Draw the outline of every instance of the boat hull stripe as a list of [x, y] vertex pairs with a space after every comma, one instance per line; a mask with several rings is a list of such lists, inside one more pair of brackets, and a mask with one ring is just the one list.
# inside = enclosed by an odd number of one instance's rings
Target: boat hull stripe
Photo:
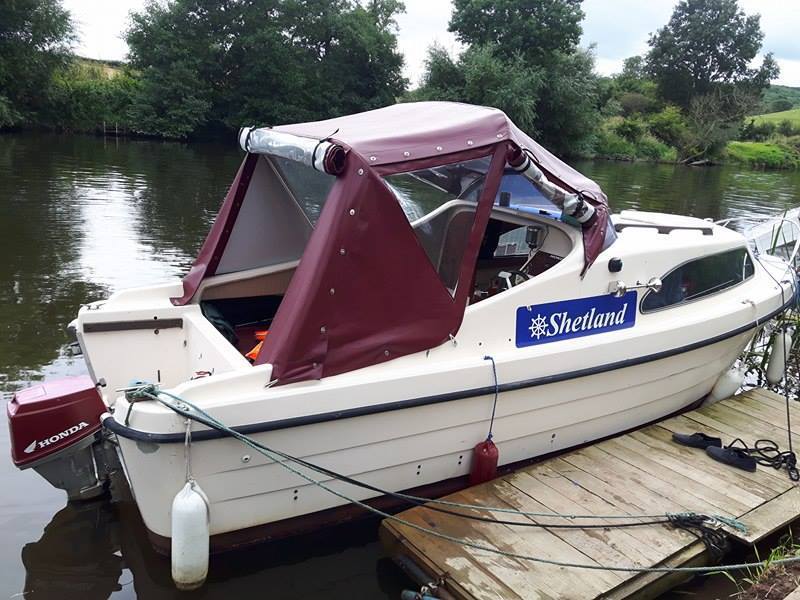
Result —
[[[434, 395], [374, 405], [276, 420], [233, 427], [235, 431], [245, 435], [291, 428], [423, 406], [480, 396], [494, 394], [495, 386], [486, 386]], [[728, 332], [694, 343], [652, 354], [588, 368], [509, 383], [502, 383], [498, 386], [501, 393], [545, 385], [612, 371], [659, 360], [708, 346], [741, 334], [756, 328], [782, 312], [794, 303], [794, 297], [783, 306], [757, 321]], [[111, 415], [103, 420], [103, 425], [116, 435], [136, 441], [161, 444], [176, 443], [184, 443], [185, 433], [151, 433], [128, 427], [116, 421]], [[224, 432], [207, 429], [192, 432], [193, 441], [211, 440], [229, 437]]]

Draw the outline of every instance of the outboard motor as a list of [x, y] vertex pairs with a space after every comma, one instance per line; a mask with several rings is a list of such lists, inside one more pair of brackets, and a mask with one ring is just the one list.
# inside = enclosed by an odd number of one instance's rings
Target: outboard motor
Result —
[[116, 452], [103, 435], [100, 418], [107, 408], [91, 378], [85, 375], [44, 382], [17, 392], [7, 406], [13, 463], [20, 469], [32, 468], [55, 487], [66, 491], [70, 500], [83, 500], [95, 497], [104, 493], [109, 474], [118, 464]]

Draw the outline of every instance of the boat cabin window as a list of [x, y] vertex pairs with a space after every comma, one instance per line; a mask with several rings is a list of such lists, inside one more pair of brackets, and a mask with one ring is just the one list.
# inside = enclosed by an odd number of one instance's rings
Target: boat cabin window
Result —
[[[560, 218], [561, 210], [541, 193], [529, 180], [512, 169], [507, 168], [502, 177], [494, 202], [496, 206], [506, 207], [529, 214], [533, 214], [555, 218]], [[465, 199], [477, 202], [478, 196], [475, 190], [470, 190], [464, 195]]]
[[663, 285], [658, 293], [651, 291], [646, 294], [641, 303], [641, 312], [649, 312], [695, 300], [717, 293], [743, 282], [754, 274], [754, 266], [747, 249], [741, 248], [690, 261], [678, 267], [662, 278]]
[[[475, 219], [477, 199], [482, 191], [490, 160], [486, 157], [477, 159], [403, 173], [387, 175], [385, 181], [393, 192], [412, 226], [419, 241], [444, 284], [454, 296], [463, 256]], [[467, 192], [470, 196], [469, 200], [463, 198]]]

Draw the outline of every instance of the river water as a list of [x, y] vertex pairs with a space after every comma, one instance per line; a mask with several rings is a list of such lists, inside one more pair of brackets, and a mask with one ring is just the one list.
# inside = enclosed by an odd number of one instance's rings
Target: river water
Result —
[[[242, 157], [232, 138], [231, 144], [182, 144], [69, 135], [0, 134], [0, 392], [6, 397], [30, 381], [84, 372], [83, 361], [69, 354], [64, 326], [75, 316], [80, 305], [123, 288], [162, 281], [186, 272], [205, 235]], [[150, 550], [134, 504], [125, 499], [67, 506], [64, 496], [31, 471], [18, 472], [10, 461], [7, 429], [0, 426], [0, 598], [185, 598], [171, 587], [168, 562]], [[266, 596], [273, 600], [293, 598], [396, 598], [408, 582], [381, 552], [374, 521], [359, 526], [336, 529], [302, 541], [227, 555], [212, 562], [210, 582], [197, 595], [206, 598]], [[634, 208], [715, 218], [766, 215], [800, 204], [800, 173], [603, 162], [577, 162], [575, 166], [598, 181], [606, 191], [614, 210]]]

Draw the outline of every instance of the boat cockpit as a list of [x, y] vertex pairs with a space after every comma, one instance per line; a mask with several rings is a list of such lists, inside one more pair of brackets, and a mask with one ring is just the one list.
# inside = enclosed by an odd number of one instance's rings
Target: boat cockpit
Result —
[[[230, 343], [251, 360], [257, 347], [267, 334], [319, 218], [334, 177], [278, 156], [260, 155], [214, 275], [203, 280], [194, 296], [205, 316]], [[472, 304], [502, 292], [552, 268], [580, 244], [579, 231], [560, 221], [561, 210], [544, 196], [530, 181], [512, 169], [505, 168], [481, 242], [467, 303]], [[384, 176], [383, 180], [400, 205], [425, 253], [448, 291], [453, 297], [459, 284], [464, 253], [475, 222], [479, 199], [490, 163], [489, 157]]]

